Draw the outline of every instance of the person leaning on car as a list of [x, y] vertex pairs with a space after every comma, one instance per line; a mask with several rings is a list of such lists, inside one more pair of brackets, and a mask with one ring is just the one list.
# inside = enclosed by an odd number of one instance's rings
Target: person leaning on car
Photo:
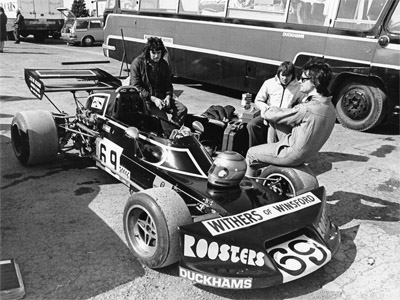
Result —
[[321, 61], [312, 61], [303, 66], [300, 80], [301, 84], [300, 91], [307, 94], [307, 98], [297, 105], [292, 108], [283, 108], [271, 106], [262, 111], [261, 114], [271, 125], [275, 127], [278, 133], [278, 142], [260, 145], [249, 148], [246, 156], [247, 166], [246, 176], [255, 176], [258, 163], [279, 165], [282, 166], [296, 166], [302, 164], [317, 153], [325, 143], [333, 130], [336, 118], [335, 109], [331, 101], [328, 88], [332, 75], [329, 65]]
[[[275, 77], [265, 80], [255, 98], [255, 106], [262, 111], [264, 111], [271, 106], [276, 106], [284, 108], [291, 107], [295, 102], [299, 102], [305, 95], [305, 94], [300, 93], [300, 83], [296, 80], [295, 67], [290, 61], [284, 61], [278, 68]], [[273, 142], [274, 134], [273, 128], [271, 128], [262, 116], [258, 116], [250, 121], [247, 125], [247, 127], [249, 134], [249, 148], [261, 144]]]
[[157, 116], [167, 119], [167, 113], [172, 114], [171, 121], [179, 125], [183, 125], [187, 113], [187, 109], [173, 94], [173, 87], [171, 79], [171, 74], [169, 66], [163, 57], [166, 53], [166, 49], [161, 39], [156, 37], [150, 37], [147, 42], [141, 54], [133, 60], [130, 69], [130, 84], [137, 88], [145, 100], [148, 111]]

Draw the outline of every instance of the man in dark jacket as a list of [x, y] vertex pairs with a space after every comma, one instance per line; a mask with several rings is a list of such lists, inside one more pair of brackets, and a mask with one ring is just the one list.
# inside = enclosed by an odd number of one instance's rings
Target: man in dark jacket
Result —
[[168, 64], [164, 59], [166, 52], [163, 42], [160, 38], [150, 37], [147, 42], [142, 54], [133, 60], [130, 69], [130, 84], [137, 88], [146, 102], [147, 108], [152, 114], [168, 119], [166, 113], [172, 114], [171, 121], [179, 125], [183, 125], [184, 120], [187, 114], [187, 109], [173, 94], [173, 89], [170, 69]]
[[3, 53], [3, 49], [5, 44], [5, 42], [7, 39], [7, 32], [6, 27], [7, 21], [7, 17], [4, 11], [3, 7], [0, 7], [0, 53]]
[[19, 44], [20, 42], [20, 36], [19, 38], [21, 28], [24, 26], [24, 18], [21, 13], [19, 9], [17, 9], [16, 16], [16, 18], [14, 22], [14, 32], [15, 44]]

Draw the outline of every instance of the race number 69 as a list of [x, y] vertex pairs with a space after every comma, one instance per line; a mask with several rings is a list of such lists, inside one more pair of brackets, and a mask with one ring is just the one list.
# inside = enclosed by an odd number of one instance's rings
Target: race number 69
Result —
[[312, 272], [326, 264], [331, 258], [331, 252], [326, 247], [319, 243], [310, 239], [304, 235], [296, 239], [284, 243], [269, 249], [269, 254], [275, 261], [283, 276], [283, 282], [287, 282], [299, 277], [302, 277]]
[[123, 150], [124, 149], [111, 141], [107, 139], [99, 139], [96, 141], [97, 145], [96, 150], [96, 154], [99, 160], [107, 167], [115, 171], [119, 170], [120, 161], [120, 157], [122, 153]]

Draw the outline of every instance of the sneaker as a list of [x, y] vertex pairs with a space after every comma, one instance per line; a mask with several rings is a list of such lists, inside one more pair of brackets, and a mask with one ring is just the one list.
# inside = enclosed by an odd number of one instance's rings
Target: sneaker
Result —
[[3, 50], [0, 50], [0, 53], [3, 53]]
[[20, 41], [15, 41], [17, 42], [13, 42], [16, 44], [20, 44]]

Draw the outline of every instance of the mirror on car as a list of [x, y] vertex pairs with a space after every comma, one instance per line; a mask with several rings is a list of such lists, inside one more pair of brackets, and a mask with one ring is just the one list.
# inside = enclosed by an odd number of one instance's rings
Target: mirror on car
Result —
[[135, 127], [128, 127], [125, 131], [125, 136], [127, 136], [127, 137], [132, 139], [137, 140], [139, 136], [139, 130]]
[[192, 124], [192, 126], [195, 131], [196, 132], [203, 133], [204, 131], [204, 127], [202, 123], [198, 121], [194, 121]]

